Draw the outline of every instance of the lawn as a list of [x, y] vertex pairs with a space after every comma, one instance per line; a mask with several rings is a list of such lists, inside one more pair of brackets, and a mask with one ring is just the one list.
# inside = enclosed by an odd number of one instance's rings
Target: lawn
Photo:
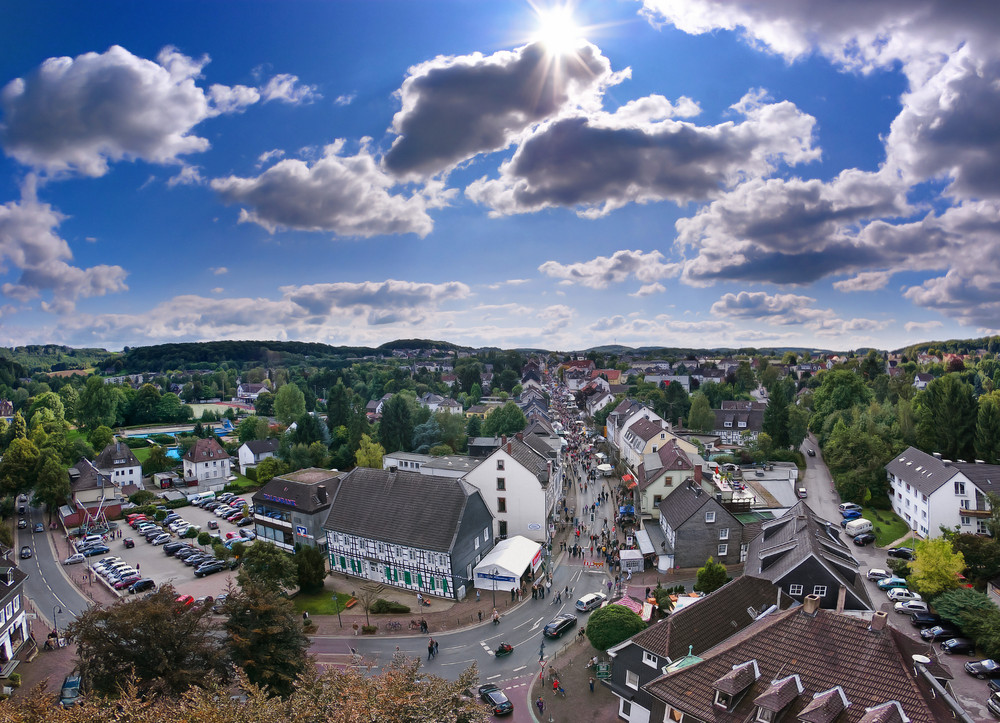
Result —
[[874, 527], [873, 531], [876, 537], [875, 545], [884, 547], [889, 545], [907, 533], [909, 529], [907, 523], [890, 510], [877, 510], [866, 506], [862, 511], [862, 517], [871, 520]]
[[[311, 615], [335, 615], [338, 611], [338, 603], [341, 613], [346, 608], [342, 607], [351, 599], [350, 595], [343, 593], [332, 593], [325, 591], [310, 595], [299, 594], [292, 598], [297, 612], [307, 612]], [[336, 595], [337, 603], [333, 602]]]
[[152, 447], [145, 447], [133, 449], [131, 450], [140, 463], [145, 463], [149, 457]]
[[235, 492], [240, 491], [255, 490], [261, 486], [245, 477], [234, 469], [231, 470], [231, 474], [236, 477], [236, 480], [227, 483], [226, 488], [227, 489]]

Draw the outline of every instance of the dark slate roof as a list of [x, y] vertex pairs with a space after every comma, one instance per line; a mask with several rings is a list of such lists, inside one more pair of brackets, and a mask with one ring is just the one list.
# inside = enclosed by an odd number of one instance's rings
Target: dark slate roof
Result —
[[434, 551], [448, 552], [452, 549], [469, 497], [479, 494], [478, 490], [461, 480], [405, 471], [392, 471], [357, 467], [343, 478], [324, 528], [331, 531]]
[[[839, 684], [851, 705], [837, 719], [838, 723], [858, 723], [865, 719], [866, 709], [897, 700], [913, 723], [928, 723], [950, 719], [945, 703], [934, 696], [926, 682], [912, 671], [908, 650], [900, 642], [906, 637], [889, 627], [877, 632], [870, 630], [868, 621], [822, 609], [811, 616], [798, 607], [766, 616], [700, 656], [703, 661], [654, 680], [645, 686], [646, 690], [659, 699], [697, 719], [719, 723], [735, 723], [749, 720], [755, 708], [755, 699], [769, 692], [779, 704], [778, 696], [789, 694], [787, 690], [777, 691], [773, 688], [774, 681], [797, 675], [804, 690], [800, 695], [796, 688], [781, 720], [794, 721], [813, 701], [814, 695]], [[756, 659], [761, 675], [730, 712], [714, 706], [714, 685], [735, 666]]]
[[[0, 576], [0, 602], [5, 604], [9, 599], [13, 599], [12, 593], [17, 590], [28, 576], [28, 574], [19, 569], [16, 565], [3, 559], [0, 563], [0, 568], [3, 572]], [[10, 583], [7, 582], [9, 576]]]
[[961, 472], [981, 491], [985, 494], [989, 492], [995, 492], [1000, 493], [1000, 465], [985, 464], [962, 462], [956, 462], [952, 466]]
[[269, 452], [277, 452], [280, 443], [278, 439], [274, 438], [262, 440], [252, 440], [245, 443], [245, 445], [253, 455], [258, 455]]
[[766, 402], [739, 400], [722, 400], [720, 405], [722, 410], [761, 411], [765, 411], [767, 406]]
[[216, 460], [222, 460], [228, 458], [229, 456], [214, 437], [203, 439], [198, 439], [195, 443], [184, 455], [183, 459], [194, 463], [198, 463]]
[[713, 496], [705, 492], [700, 486], [693, 482], [689, 482], [674, 491], [665, 499], [659, 505], [660, 514], [675, 532], [681, 525], [697, 513], [707, 503], [714, 500]]
[[654, 453], [658, 457], [659, 467], [647, 468], [645, 460], [650, 459], [650, 455], [645, 455], [644, 460], [637, 470], [639, 489], [645, 489], [664, 473], [671, 470], [694, 470], [694, 465], [688, 456], [680, 447], [675, 440], [670, 439]]
[[695, 655], [700, 655], [750, 625], [758, 615], [776, 603], [780, 609], [786, 609], [796, 602], [767, 580], [742, 576], [727, 583], [717, 590], [694, 603], [687, 606], [633, 636], [631, 642], [652, 653], [675, 660], [687, 654], [690, 647]]
[[960, 470], [954, 466], [949, 466], [939, 459], [910, 446], [886, 465], [885, 469], [890, 473], [910, 484], [923, 494], [929, 496], [939, 488], [951, 480]]
[[[756, 410], [745, 411], [743, 410], [713, 410], [715, 417], [715, 430], [750, 431], [760, 432], [762, 429], [764, 412]], [[741, 422], [745, 424], [742, 428], [740, 425]], [[727, 421], [729, 424], [728, 428], [726, 425]]]
[[799, 714], [798, 719], [804, 723], [833, 723], [847, 706], [844, 693], [840, 687], [836, 686], [825, 692], [817, 693], [811, 702], [806, 705]]
[[664, 431], [660, 424], [645, 418], [640, 418], [634, 422], [629, 428], [630, 431], [645, 442], [647, 442], [660, 433]]
[[747, 662], [736, 666], [728, 673], [713, 683], [712, 688], [728, 695], [735, 696], [750, 686], [760, 676], [754, 661], [747, 661]]
[[110, 477], [100, 473], [96, 466], [84, 457], [81, 457], [79, 461], [69, 470], [70, 476], [71, 489], [74, 493], [87, 490], [96, 489], [113, 486]]
[[123, 443], [119, 442], [115, 442], [105, 447], [95, 460], [95, 466], [102, 470], [140, 466], [140, 463], [129, 447]]
[[499, 447], [505, 451], [517, 462], [533, 474], [543, 486], [548, 483], [548, 463], [546, 458], [522, 441], [515, 438], [508, 438], [505, 447]]
[[[273, 478], [265, 486], [255, 493], [252, 498], [256, 504], [276, 505], [310, 514], [329, 508], [336, 493], [340, 479], [340, 473], [335, 470], [325, 470], [317, 468], [308, 468]], [[324, 492], [320, 487], [325, 487], [325, 500]]]
[[810, 557], [819, 561], [837, 581], [846, 586], [848, 594], [871, 610], [872, 605], [859, 570], [859, 564], [831, 524], [814, 514], [804, 501], [800, 501], [781, 517], [763, 522], [761, 534], [750, 542], [747, 553], [744, 574], [764, 578], [775, 582], [779, 581]]

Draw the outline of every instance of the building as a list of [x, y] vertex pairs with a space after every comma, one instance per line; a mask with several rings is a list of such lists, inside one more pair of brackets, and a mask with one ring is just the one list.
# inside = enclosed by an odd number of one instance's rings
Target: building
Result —
[[142, 471], [141, 464], [128, 446], [122, 442], [118, 441], [107, 446], [95, 459], [94, 464], [101, 473], [109, 477], [114, 485], [120, 488], [128, 484], [141, 485], [142, 479]]
[[121, 487], [116, 485], [112, 477], [102, 472], [84, 456], [68, 470], [71, 494], [68, 503], [59, 509], [60, 520], [68, 528], [90, 523], [96, 523], [102, 515], [109, 519], [118, 516], [125, 501]]
[[317, 546], [325, 552], [327, 541], [324, 525], [340, 481], [340, 473], [335, 470], [308, 468], [274, 478], [253, 495], [255, 531], [258, 538], [272, 543], [284, 550], [293, 552], [296, 544]]
[[246, 475], [248, 468], [256, 466], [264, 459], [274, 456], [279, 447], [280, 441], [275, 438], [261, 440], [252, 440], [241, 445], [237, 452], [237, 456], [241, 474]]
[[197, 480], [198, 484], [220, 489], [224, 486], [230, 475], [231, 458], [213, 436], [205, 439], [198, 439], [182, 457], [183, 471], [186, 482]]
[[791, 598], [801, 602], [808, 594], [820, 599], [823, 608], [856, 611], [873, 610], [857, 561], [846, 544], [841, 540], [839, 527], [820, 518], [803, 502], [799, 502], [784, 515], [761, 523], [761, 533], [749, 543], [743, 574], [767, 579], [779, 586]]
[[264, 384], [256, 383], [246, 383], [240, 382], [237, 387], [237, 391], [236, 401], [246, 404], [251, 405], [256, 401], [261, 393], [270, 391], [268, 387]]
[[743, 401], [723, 401], [721, 409], [713, 410], [715, 417], [715, 422], [713, 434], [718, 436], [722, 444], [736, 445], [740, 446], [756, 440], [763, 427], [763, 421], [766, 404], [761, 402]]
[[481, 460], [472, 457], [459, 455], [450, 455], [436, 456], [398, 451], [384, 455], [383, 460], [383, 469], [390, 470], [414, 471], [422, 474], [456, 478], [462, 478], [479, 464]]
[[636, 473], [637, 487], [634, 501], [638, 515], [656, 518], [660, 517], [660, 504], [688, 479], [693, 479], [696, 484], [700, 484], [702, 477], [701, 459], [698, 455], [690, 456], [684, 451], [684, 446], [691, 446], [673, 439], [667, 432], [667, 441], [654, 451], [643, 455], [643, 460], [638, 466]]
[[23, 584], [28, 575], [6, 559], [0, 559], [0, 678], [8, 678], [19, 662], [14, 658], [29, 641], [30, 630], [26, 612], [22, 604]]
[[464, 481], [409, 472], [372, 469], [357, 467], [342, 478], [324, 527], [326, 534], [331, 569], [375, 582], [429, 595], [462, 599], [473, 586], [473, 568], [494, 545], [492, 516], [479, 491]]
[[659, 526], [662, 531], [665, 543], [657, 553], [660, 557], [659, 568], [666, 570], [676, 567], [689, 568], [703, 566], [709, 557], [725, 565], [731, 565], [742, 561], [746, 550], [741, 549], [742, 523], [714, 497], [693, 482], [679, 486], [667, 499], [660, 503]]

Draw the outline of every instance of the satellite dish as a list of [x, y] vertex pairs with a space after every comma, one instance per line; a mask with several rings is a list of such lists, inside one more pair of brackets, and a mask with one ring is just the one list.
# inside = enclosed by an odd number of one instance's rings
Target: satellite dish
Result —
[[911, 656], [914, 663], [920, 664], [927, 665], [931, 663], [931, 659], [927, 656], [919, 654], [916, 654]]

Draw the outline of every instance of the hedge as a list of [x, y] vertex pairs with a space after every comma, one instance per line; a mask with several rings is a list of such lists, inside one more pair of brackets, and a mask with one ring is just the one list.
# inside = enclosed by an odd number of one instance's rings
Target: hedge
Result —
[[402, 603], [379, 598], [371, 605], [370, 612], [373, 614], [405, 614], [411, 611], [410, 607]]

